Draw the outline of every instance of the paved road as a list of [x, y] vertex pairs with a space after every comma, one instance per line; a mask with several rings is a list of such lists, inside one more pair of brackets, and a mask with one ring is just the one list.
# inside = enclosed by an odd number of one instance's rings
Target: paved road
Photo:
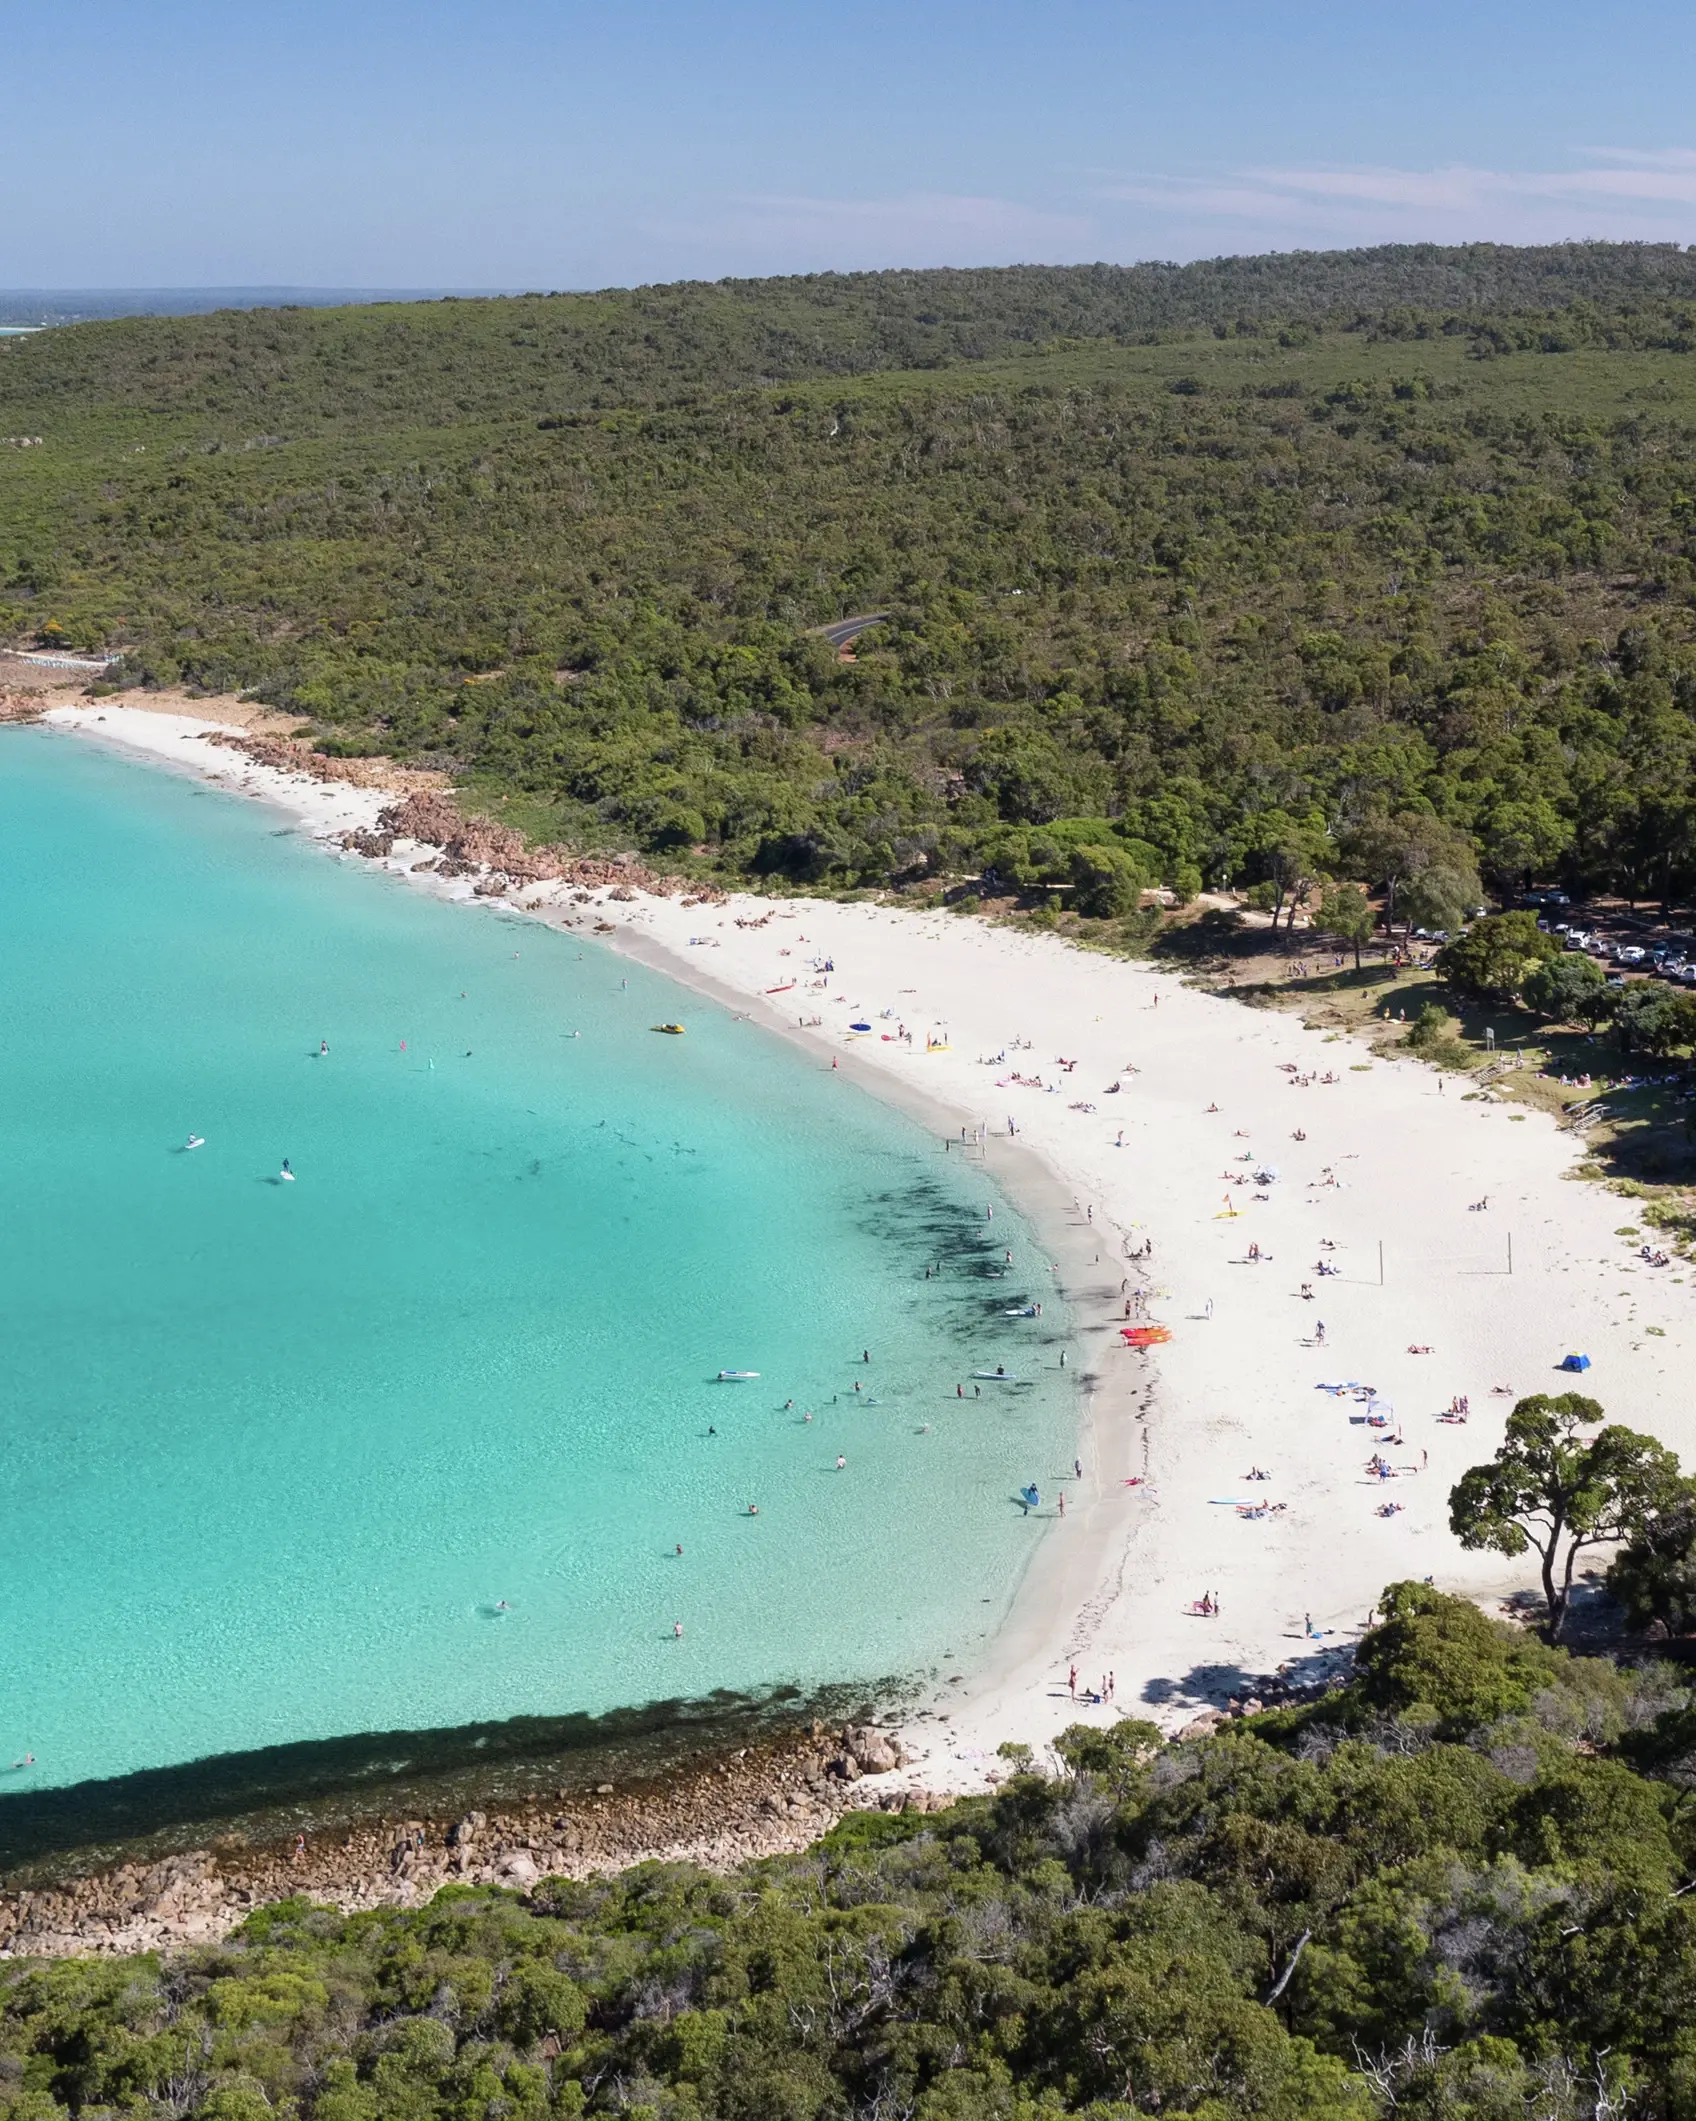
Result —
[[850, 643], [864, 631], [888, 621], [888, 614], [870, 614], [840, 620], [816, 630], [833, 646], [840, 649]]

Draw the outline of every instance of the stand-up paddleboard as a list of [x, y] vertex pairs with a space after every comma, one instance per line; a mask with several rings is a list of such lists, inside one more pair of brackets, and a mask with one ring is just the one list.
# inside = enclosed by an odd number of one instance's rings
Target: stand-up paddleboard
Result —
[[735, 1370], [721, 1369], [717, 1376], [717, 1382], [752, 1381], [759, 1379], [760, 1373], [752, 1370]]

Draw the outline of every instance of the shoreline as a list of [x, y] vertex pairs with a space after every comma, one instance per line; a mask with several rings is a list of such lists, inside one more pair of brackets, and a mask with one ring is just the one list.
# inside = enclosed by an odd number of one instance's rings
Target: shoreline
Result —
[[[1065, 1723], [1142, 1714], [1170, 1729], [1246, 1696], [1263, 1674], [1306, 1685], [1341, 1667], [1385, 1582], [1419, 1574], [1485, 1602], [1525, 1590], [1528, 1570], [1499, 1556], [1464, 1554], [1446, 1528], [1446, 1490], [1465, 1465], [1490, 1455], [1514, 1396], [1564, 1388], [1555, 1365], [1570, 1346], [1596, 1358], [1588, 1384], [1613, 1418], [1648, 1428], [1696, 1460], [1696, 1419], [1677, 1405], [1679, 1365], [1696, 1347], [1696, 1289], [1640, 1268], [1611, 1227], [1621, 1204], [1568, 1178], [1582, 1151], [1547, 1118], [1462, 1092], [1413, 1060], [1373, 1059], [1358, 1043], [1185, 987], [1166, 973], [940, 912], [738, 894], [710, 905], [540, 883], [483, 902], [602, 939], [823, 1059], [926, 1124], [1016, 1121], [990, 1166], [1058, 1260], [1098, 1385], [1083, 1410], [1088, 1500], [1041, 1540], [978, 1672], [904, 1730], [929, 1788], [982, 1789], [1002, 1739], [1043, 1747]], [[205, 745], [188, 719], [106, 704], [49, 709], [46, 721], [280, 804], [320, 840], [369, 828], [387, 796], [274, 770]], [[1149, 1310], [1174, 1336], [1155, 1356], [1117, 1351], [1122, 1249], [1152, 1240]], [[1367, 1480], [1362, 1465], [1382, 1437], [1328, 1387], [1365, 1379], [1391, 1405], [1398, 1486]], [[848, 1032], [882, 1006], [942, 1033], [935, 1055]], [[471, 899], [472, 883], [413, 873], [403, 846], [374, 864], [446, 898]], [[1086, 1686], [1112, 1671], [1116, 1699], [1086, 1708], [1066, 1688], [1073, 1663]], [[804, 949], [842, 965], [822, 991], [803, 986]], [[1238, 1159], [1280, 1173], [1264, 1187], [1239, 1186]], [[1443, 1424], [1442, 1407], [1458, 1393], [1471, 1401], [1470, 1425]], [[1204, 1590], [1220, 1601], [1211, 1618], [1189, 1610]], [[1236, 1507], [1266, 1502], [1273, 1514], [1244, 1522]], [[1075, 1197], [1097, 1220], [1078, 1226], [1065, 1205]], [[1270, 1273], [1249, 1265], [1250, 1232]]]
[[928, 1811], [947, 1801], [899, 1787], [890, 1736], [873, 1726], [851, 1724], [834, 1731], [817, 1722], [773, 1734], [735, 1734], [678, 1756], [625, 1768], [614, 1781], [584, 1782], [522, 1799], [464, 1798], [443, 1787], [409, 1809], [406, 1791], [332, 1822], [301, 1809], [286, 1818], [234, 1819], [196, 1837], [106, 1850], [73, 1867], [36, 1864], [0, 1889], [0, 1961], [178, 1949], [223, 1938], [257, 1907], [298, 1893], [350, 1913], [372, 1908], [424, 1906], [443, 1886], [491, 1885], [522, 1893], [544, 1877], [587, 1879], [645, 1862], [688, 1863], [721, 1871], [758, 1858], [801, 1851], [855, 1810]]

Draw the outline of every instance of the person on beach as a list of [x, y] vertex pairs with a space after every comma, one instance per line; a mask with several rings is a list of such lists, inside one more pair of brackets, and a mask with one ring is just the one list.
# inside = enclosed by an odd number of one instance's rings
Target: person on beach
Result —
[[1326, 1330], [1323, 1321], [1316, 1321], [1314, 1338], [1316, 1345], [1323, 1346], [1326, 1342]]
[[1068, 1679], [1068, 1686], [1071, 1697], [1075, 1700], [1077, 1692], [1077, 1667], [1074, 1663], [1069, 1666]]

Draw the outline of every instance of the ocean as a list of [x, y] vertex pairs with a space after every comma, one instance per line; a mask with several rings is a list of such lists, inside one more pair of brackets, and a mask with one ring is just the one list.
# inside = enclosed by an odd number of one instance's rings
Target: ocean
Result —
[[[815, 1059], [597, 944], [488, 909], [444, 904], [356, 863], [336, 863], [262, 806], [47, 731], [0, 735], [0, 1794], [298, 1741], [630, 1706], [656, 1700], [966, 1672], [982, 1657], [1043, 1528], [1015, 1492], [1069, 1469], [1078, 1414], [1046, 1255], [987, 1177]], [[972, 1395], [970, 1372], [1001, 1363], [1034, 1383]], [[1040, 1322], [1000, 1315], [1027, 1297], [1045, 1301]]]

